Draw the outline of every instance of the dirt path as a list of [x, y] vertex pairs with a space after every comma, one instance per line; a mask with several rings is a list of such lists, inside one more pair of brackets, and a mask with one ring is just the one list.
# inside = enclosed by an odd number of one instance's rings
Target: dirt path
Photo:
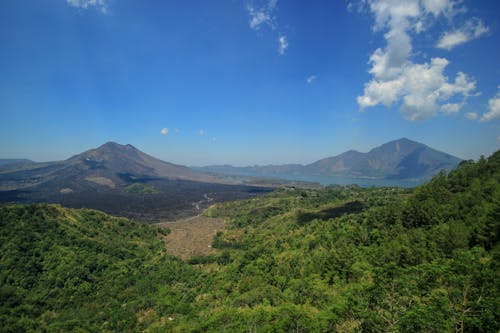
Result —
[[209, 203], [213, 201], [213, 198], [210, 197], [209, 194], [206, 193], [202, 195], [204, 199], [197, 202], [192, 203], [192, 204], [196, 211], [201, 211], [201, 205], [205, 203], [209, 204]]
[[156, 224], [159, 226], [168, 228], [172, 231], [167, 237], [167, 250], [169, 254], [181, 257], [183, 259], [187, 259], [195, 255], [201, 255], [214, 254], [215, 250], [211, 248], [211, 245], [216, 232], [224, 229], [224, 221], [220, 219], [204, 217], [205, 216], [197, 216], [172, 222], [165, 222]]

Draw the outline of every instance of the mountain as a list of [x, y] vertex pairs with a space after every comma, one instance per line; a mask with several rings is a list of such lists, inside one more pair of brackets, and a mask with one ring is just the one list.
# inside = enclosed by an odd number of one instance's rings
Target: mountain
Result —
[[214, 182], [218, 180], [213, 176], [198, 172], [186, 167], [162, 161], [142, 152], [130, 144], [124, 145], [113, 142], [108, 142], [97, 148], [89, 150], [63, 161], [41, 163], [19, 164], [19, 167], [0, 174], [0, 184], [11, 189], [19, 189], [55, 181], [62, 183], [72, 184], [77, 187], [86, 186], [91, 183], [113, 188], [136, 180], [162, 178], [177, 179], [206, 182]]
[[67, 160], [68, 164], [81, 170], [85, 170], [87, 174], [87, 178], [96, 177], [107, 177], [112, 180], [120, 182], [128, 178], [132, 179], [145, 178], [159, 178], [180, 179], [197, 181], [213, 182], [217, 180], [212, 176], [203, 173], [197, 172], [187, 167], [163, 161], [144, 153], [133, 146], [129, 144], [123, 145], [113, 142], [109, 142], [99, 147], [74, 156]]
[[34, 162], [28, 159], [0, 159], [0, 166], [8, 165], [10, 164], [14, 164], [18, 165], [34, 163]]
[[35, 163], [35, 162], [28, 159], [0, 159], [0, 172], [4, 172], [21, 168]]
[[317, 177], [346, 177], [355, 179], [406, 180], [427, 180], [442, 170], [448, 171], [456, 167], [461, 159], [433, 149], [421, 143], [402, 138], [387, 143], [373, 149], [366, 153], [350, 150], [339, 155], [322, 159], [307, 165], [293, 164], [239, 167], [233, 167], [228, 165], [191, 168], [162, 161], [143, 152], [129, 144], [125, 145], [109, 142], [99, 147], [74, 156], [64, 161], [44, 163], [35, 163], [28, 160], [11, 160], [0, 166], [0, 190], [27, 188], [56, 181], [61, 187], [59, 191], [65, 188], [101, 186], [112, 188], [123, 186], [134, 182], [161, 178], [173, 180], [184, 180], [211, 183], [241, 183], [241, 179], [221, 175], [260, 177], [318, 181]]
[[263, 186], [255, 187], [228, 182], [227, 178], [208, 174], [193, 170], [187, 167], [162, 161], [147, 154], [128, 144], [122, 145], [111, 141], [97, 148], [89, 150], [63, 161], [26, 164], [0, 172], [0, 202], [40, 202], [59, 203], [69, 207], [80, 208], [84, 207], [102, 210], [108, 213], [146, 221], [170, 220], [198, 214], [213, 202], [243, 198], [270, 191]]
[[308, 165], [304, 167], [304, 172], [308, 174], [333, 175], [340, 175], [353, 177], [366, 178], [407, 179], [427, 179], [438, 173], [442, 170], [448, 171], [456, 167], [461, 160], [449, 154], [438, 151], [423, 144], [404, 138], [392, 141], [375, 148], [366, 153], [363, 153], [352, 150], [333, 157], [325, 158]]
[[392, 141], [375, 148], [366, 153], [350, 150], [339, 155], [322, 159], [307, 165], [293, 164], [243, 167], [219, 166], [211, 166], [198, 168], [195, 170], [225, 174], [257, 175], [259, 176], [292, 178], [297, 177], [304, 180], [310, 177], [348, 177], [354, 179], [375, 179], [398, 180], [426, 180], [443, 170], [448, 171], [454, 169], [461, 160], [449, 154], [436, 150], [420, 143], [404, 138]]

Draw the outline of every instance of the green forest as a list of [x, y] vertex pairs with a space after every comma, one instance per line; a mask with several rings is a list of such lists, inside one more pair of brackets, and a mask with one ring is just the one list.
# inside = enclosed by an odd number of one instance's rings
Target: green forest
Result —
[[204, 214], [226, 220], [226, 230], [215, 235], [212, 246], [218, 250], [217, 255], [193, 257], [185, 261], [169, 255], [164, 248], [167, 230], [87, 209], [69, 209], [50, 204], [8, 205], [0, 206], [0, 332], [380, 332], [500, 332], [500, 247], [498, 241], [500, 226], [500, 151], [489, 157], [475, 161], [463, 161], [456, 170], [438, 175], [426, 184], [414, 189], [388, 188], [363, 188], [355, 186], [331, 186], [316, 190], [287, 188], [246, 200], [214, 204]]

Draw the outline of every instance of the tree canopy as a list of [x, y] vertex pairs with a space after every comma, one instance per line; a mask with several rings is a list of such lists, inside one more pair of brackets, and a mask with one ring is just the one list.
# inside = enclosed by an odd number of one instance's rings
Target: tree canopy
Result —
[[37, 331], [65, 332], [70, 331], [273, 332], [494, 332], [500, 331], [499, 238], [500, 222], [500, 152], [476, 162], [464, 160], [454, 172], [440, 174], [416, 189], [343, 187], [331, 186], [320, 190], [284, 189], [260, 197], [239, 201], [215, 204], [206, 211], [207, 215], [226, 219], [228, 228], [214, 237], [213, 246], [219, 250], [217, 255], [194, 257], [186, 261], [167, 255], [164, 242], [165, 230], [90, 210], [73, 210], [54, 205], [7, 205], [0, 208], [0, 332]]

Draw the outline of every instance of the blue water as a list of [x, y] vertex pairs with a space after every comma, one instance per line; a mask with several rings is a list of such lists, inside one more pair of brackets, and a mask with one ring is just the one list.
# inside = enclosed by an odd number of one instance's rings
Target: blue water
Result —
[[243, 176], [248, 176], [262, 178], [282, 179], [289, 180], [319, 183], [322, 185], [350, 185], [355, 184], [362, 187], [415, 187], [422, 184], [424, 180], [408, 180], [386, 179], [373, 179], [357, 178], [338, 176], [313, 176], [293, 174], [264, 174], [248, 172], [238, 173]]
[[385, 179], [374, 179], [356, 178], [337, 176], [313, 176], [291, 175], [285, 175], [281, 174], [274, 177], [279, 179], [294, 180], [303, 181], [320, 183], [322, 185], [350, 185], [354, 184], [358, 185], [362, 187], [415, 187], [423, 183], [423, 180], [407, 180]]

